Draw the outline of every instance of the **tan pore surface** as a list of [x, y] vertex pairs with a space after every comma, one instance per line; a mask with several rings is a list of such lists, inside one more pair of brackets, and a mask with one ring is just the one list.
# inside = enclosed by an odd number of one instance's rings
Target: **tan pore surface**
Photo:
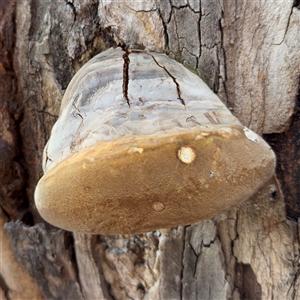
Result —
[[135, 234], [163, 228], [194, 223], [220, 214], [244, 201], [259, 189], [273, 174], [275, 167], [275, 155], [263, 140], [253, 141], [246, 136], [242, 126], [234, 125], [227, 127], [227, 131], [221, 130], [203, 132], [198, 129], [187, 133], [159, 134], [146, 137], [141, 136], [129, 141], [126, 137], [114, 141], [98, 144], [84, 151], [73, 155], [51, 168], [39, 182], [35, 195], [37, 208], [44, 219], [56, 226], [72, 231], [100, 234]]

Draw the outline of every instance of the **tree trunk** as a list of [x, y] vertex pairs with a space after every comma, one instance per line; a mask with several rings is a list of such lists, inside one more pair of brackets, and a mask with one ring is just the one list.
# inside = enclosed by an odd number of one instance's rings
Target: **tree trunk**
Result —
[[[0, 0], [0, 130], [1, 244], [0, 299], [171, 299], [300, 299], [298, 219], [300, 212], [300, 187], [297, 181], [300, 175], [299, 144], [300, 107], [299, 78], [300, 70], [299, 1], [268, 1], [151, 0], [147, 1], [127, 0], [120, 1], [108, 0]], [[58, 116], [62, 96], [69, 82], [77, 70], [94, 55], [113, 45], [144, 45], [150, 51], [165, 52], [195, 72], [207, 83], [244, 125], [259, 133], [271, 144], [277, 155], [277, 174], [255, 195], [243, 204], [221, 216], [193, 225], [156, 231], [134, 236], [98, 236], [67, 232], [53, 227], [42, 220], [35, 207], [33, 195], [38, 180], [42, 175], [42, 151]]]

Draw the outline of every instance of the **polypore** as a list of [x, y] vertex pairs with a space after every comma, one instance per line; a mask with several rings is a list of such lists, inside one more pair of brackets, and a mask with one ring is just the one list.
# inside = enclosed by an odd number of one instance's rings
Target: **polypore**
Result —
[[42, 217], [51, 224], [72, 231], [105, 234], [135, 234], [162, 228], [191, 224], [220, 214], [239, 204], [250, 197], [272, 176], [275, 166], [275, 154], [262, 138], [242, 125], [200, 78], [175, 61], [165, 55], [140, 51], [125, 52], [118, 48], [100, 53], [83, 66], [70, 82], [62, 101], [60, 115], [52, 130], [51, 136], [44, 150], [43, 164], [44, 176], [40, 179], [35, 192], [36, 205]]

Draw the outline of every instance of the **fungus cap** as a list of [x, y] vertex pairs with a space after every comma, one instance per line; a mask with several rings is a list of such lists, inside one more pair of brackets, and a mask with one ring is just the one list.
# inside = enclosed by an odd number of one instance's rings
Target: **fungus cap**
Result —
[[249, 198], [273, 175], [275, 167], [275, 156], [267, 143], [258, 135], [242, 125], [200, 78], [175, 61], [162, 54], [133, 51], [129, 53], [117, 48], [100, 53], [83, 66], [71, 81], [64, 95], [59, 116], [44, 151], [43, 162], [44, 176], [40, 179], [35, 192], [36, 205], [42, 217], [51, 224], [72, 231], [100, 234], [136, 234], [158, 229], [194, 223], [221, 214]]

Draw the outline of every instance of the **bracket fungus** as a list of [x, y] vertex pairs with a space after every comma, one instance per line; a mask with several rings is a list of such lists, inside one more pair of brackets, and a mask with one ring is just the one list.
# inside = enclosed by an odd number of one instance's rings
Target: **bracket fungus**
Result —
[[52, 130], [51, 136], [44, 150], [43, 164], [44, 174], [36, 187], [35, 196], [36, 205], [42, 217], [50, 223], [66, 230], [98, 234], [133, 234], [146, 232], [157, 229], [190, 224], [219, 215], [249, 198], [273, 175], [275, 167], [275, 155], [266, 142], [259, 136], [241, 124], [202, 80], [179, 63], [162, 54], [116, 48], [107, 50], [94, 57], [79, 70], [70, 83], [63, 98], [59, 117]]

